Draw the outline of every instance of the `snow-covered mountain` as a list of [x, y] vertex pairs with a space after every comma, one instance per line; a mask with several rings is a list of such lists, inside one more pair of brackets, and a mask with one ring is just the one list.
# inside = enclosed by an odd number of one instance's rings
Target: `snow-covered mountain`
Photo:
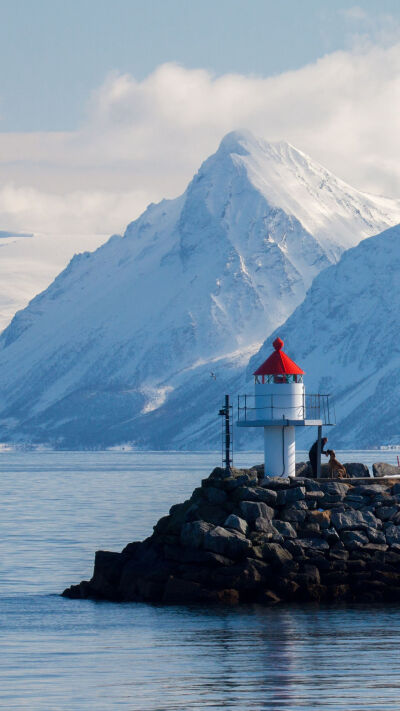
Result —
[[[400, 224], [378, 235], [365, 240], [356, 247], [345, 252], [337, 265], [332, 266], [316, 277], [304, 301], [279, 330], [279, 335], [284, 338], [289, 352], [306, 372], [305, 380], [307, 392], [319, 392], [334, 393], [338, 425], [327, 433], [333, 447], [348, 447], [367, 448], [387, 444], [400, 444], [400, 236]], [[254, 365], [263, 361], [270, 351], [272, 335], [250, 362], [248, 374], [254, 371]]]
[[257, 351], [264, 338], [289, 316], [303, 298], [314, 276], [331, 263], [335, 263], [344, 249], [400, 220], [400, 201], [368, 196], [353, 189], [286, 143], [268, 144], [245, 132], [227, 134], [216, 153], [206, 160], [181, 197], [150, 206], [140, 218], [128, 226], [124, 237], [115, 236], [95, 252], [77, 255], [49, 287], [16, 316], [0, 338], [0, 441], [31, 440], [71, 447], [112, 445], [124, 441], [151, 448], [215, 446], [219, 437], [214, 414], [225, 391], [233, 389], [253, 352]]
[[88, 250], [94, 250], [105, 241], [107, 235], [101, 234], [56, 234], [58, 235], [21, 233], [7, 230], [0, 230], [0, 332], [8, 325], [17, 310], [25, 307], [33, 297], [47, 287], [67, 264], [77, 251]]

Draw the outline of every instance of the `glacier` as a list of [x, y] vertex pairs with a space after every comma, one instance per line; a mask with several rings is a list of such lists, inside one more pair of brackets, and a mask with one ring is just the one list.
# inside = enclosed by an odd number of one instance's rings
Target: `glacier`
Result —
[[268, 335], [285, 322], [303, 300], [315, 277], [364, 239], [400, 221], [400, 201], [368, 195], [355, 190], [287, 143], [267, 143], [242, 130], [226, 135], [215, 154], [206, 159], [182, 196], [152, 205], [119, 236], [115, 235], [95, 251], [76, 255], [48, 288], [17, 313], [0, 337], [0, 442], [44, 443], [59, 448], [101, 448], [127, 443], [138, 448], [206, 449], [219, 445], [219, 429], [216, 414], [224, 392], [237, 392], [245, 383], [246, 366]]

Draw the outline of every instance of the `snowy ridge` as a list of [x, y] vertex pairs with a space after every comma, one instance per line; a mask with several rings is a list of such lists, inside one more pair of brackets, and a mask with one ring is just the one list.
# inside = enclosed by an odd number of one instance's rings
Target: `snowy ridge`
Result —
[[125, 441], [139, 447], [163, 448], [215, 446], [219, 436], [214, 414], [225, 391], [234, 391], [243, 378], [245, 364], [267, 335], [286, 319], [301, 302], [314, 277], [359, 240], [400, 220], [400, 202], [361, 195], [288, 144], [267, 144], [246, 133], [234, 132], [224, 138], [217, 152], [205, 161], [182, 197], [149, 206], [140, 218], [129, 225], [123, 237], [115, 236], [95, 251], [77, 256], [44, 292], [19, 312], [0, 338], [0, 441], [50, 442], [53, 446], [80, 447], [113, 446]]
[[[400, 382], [399, 378], [400, 358], [400, 293], [398, 283], [400, 271], [400, 225], [366, 240], [344, 254], [338, 264], [327, 269], [315, 279], [304, 301], [278, 331], [285, 340], [288, 352], [294, 354], [306, 372], [305, 381], [308, 392], [334, 392], [338, 425], [329, 434], [335, 447], [351, 447], [366, 448], [389, 444], [400, 444]], [[249, 376], [255, 364], [261, 362], [271, 350], [271, 343], [276, 331], [251, 360], [248, 369]]]
[[75, 252], [94, 249], [104, 242], [108, 235], [103, 234], [77, 234], [69, 235], [29, 234], [0, 231], [0, 332], [8, 325], [17, 310], [25, 307], [33, 297], [47, 287], [73, 256]]

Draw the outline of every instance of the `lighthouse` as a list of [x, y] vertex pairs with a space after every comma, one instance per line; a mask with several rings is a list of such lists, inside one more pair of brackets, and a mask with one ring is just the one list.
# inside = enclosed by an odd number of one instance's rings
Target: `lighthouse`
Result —
[[314, 395], [306, 396], [303, 379], [304, 371], [283, 351], [284, 341], [280, 338], [276, 338], [273, 343], [273, 352], [258, 368], [254, 373], [254, 395], [240, 395], [238, 402], [238, 427], [258, 427], [263, 429], [264, 441], [264, 468], [265, 476], [275, 476], [284, 477], [295, 476], [295, 437], [297, 427], [318, 426], [318, 439], [321, 440], [322, 425], [330, 425], [329, 395]]

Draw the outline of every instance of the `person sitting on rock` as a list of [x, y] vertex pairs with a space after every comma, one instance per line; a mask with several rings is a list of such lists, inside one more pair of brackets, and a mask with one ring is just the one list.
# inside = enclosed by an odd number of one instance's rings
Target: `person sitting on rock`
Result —
[[[317, 471], [318, 449], [318, 440], [316, 440], [312, 446], [309, 451], [309, 458], [312, 470], [313, 476], [315, 479], [317, 476]], [[326, 436], [321, 439], [321, 452], [327, 456], [329, 456], [327, 452], [324, 449], [325, 446], [328, 440]]]

